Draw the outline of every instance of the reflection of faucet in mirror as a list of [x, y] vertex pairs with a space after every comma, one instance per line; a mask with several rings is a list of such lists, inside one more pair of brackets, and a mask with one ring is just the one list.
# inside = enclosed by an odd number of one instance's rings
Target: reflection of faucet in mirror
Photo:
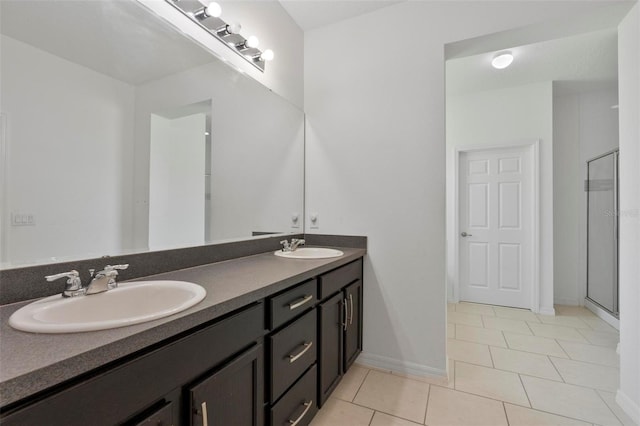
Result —
[[286, 240], [284, 240], [279, 243], [283, 245], [282, 251], [285, 252], [292, 252], [296, 250], [300, 245], [305, 245], [305, 242], [306, 243], [304, 239], [297, 239], [293, 238], [290, 243]]
[[122, 265], [106, 265], [104, 269], [93, 275], [94, 270], [91, 270], [92, 281], [85, 287], [82, 286], [78, 271], [74, 270], [67, 272], [46, 276], [45, 279], [50, 282], [62, 278], [67, 278], [66, 286], [62, 294], [63, 297], [73, 297], [85, 295], [90, 295], [104, 292], [117, 287], [116, 278], [118, 274], [118, 270], [123, 270], [128, 268], [128, 264]]

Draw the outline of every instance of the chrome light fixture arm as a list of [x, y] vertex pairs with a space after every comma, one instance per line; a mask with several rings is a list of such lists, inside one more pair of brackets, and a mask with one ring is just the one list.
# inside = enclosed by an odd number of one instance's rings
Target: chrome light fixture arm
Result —
[[271, 60], [275, 57], [273, 51], [269, 49], [262, 50], [258, 49], [258, 40], [254, 35], [246, 38], [239, 34], [241, 27], [238, 23], [228, 23], [220, 17], [222, 12], [220, 5], [214, 1], [208, 3], [204, 0], [194, 1], [164, 0], [174, 7], [226, 46], [262, 72], [264, 72], [266, 62]]

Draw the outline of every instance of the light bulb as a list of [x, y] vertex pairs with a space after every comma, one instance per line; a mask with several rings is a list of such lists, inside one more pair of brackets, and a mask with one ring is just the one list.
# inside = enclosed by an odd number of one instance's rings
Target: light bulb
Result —
[[260, 59], [264, 61], [270, 61], [274, 59], [274, 53], [271, 49], [267, 49], [261, 54]]
[[205, 11], [206, 15], [210, 17], [220, 17], [221, 13], [221, 6], [216, 2], [211, 2], [206, 6]]
[[503, 69], [508, 67], [513, 61], [513, 55], [509, 52], [504, 52], [499, 54], [494, 57], [491, 63], [494, 68], [499, 69]]
[[235, 22], [235, 23], [228, 24], [226, 28], [227, 32], [231, 34], [237, 34], [240, 32], [241, 28], [241, 27], [240, 23]]
[[250, 48], [257, 48], [259, 44], [259, 42], [258, 38], [254, 36], [251, 36], [246, 40], [245, 45]]

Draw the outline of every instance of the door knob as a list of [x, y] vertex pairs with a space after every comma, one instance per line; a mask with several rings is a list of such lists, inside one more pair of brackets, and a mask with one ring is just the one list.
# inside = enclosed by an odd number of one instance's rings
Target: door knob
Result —
[[466, 233], [468, 232], [462, 232], [461, 235], [463, 237], [469, 237], [473, 235], [471, 234]]

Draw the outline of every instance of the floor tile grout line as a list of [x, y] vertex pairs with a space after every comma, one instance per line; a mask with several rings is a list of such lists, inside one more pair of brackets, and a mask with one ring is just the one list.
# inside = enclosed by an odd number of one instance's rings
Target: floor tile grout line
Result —
[[405, 417], [403, 417], [397, 414], [389, 413], [389, 412], [378, 409], [377, 409], [364, 405], [354, 402], [352, 402], [353, 405], [370, 410], [375, 412], [379, 412], [387, 415], [411, 422], [416, 423], [416, 422], [412, 420]]
[[[547, 411], [542, 409], [536, 408], [531, 407], [530, 409], [529, 407], [528, 409], [546, 414], [564, 418], [589, 424], [595, 424], [590, 421], [567, 416], [563, 414], [553, 413], [555, 412]], [[504, 405], [509, 404], [514, 405], [518, 407], [527, 408], [523, 406], [509, 402], [504, 401]]]
[[493, 355], [491, 351], [491, 346], [489, 345], [487, 345], [488, 350], [490, 357], [492, 365], [492, 368], [497, 370], [493, 357]]
[[607, 403], [602, 396], [600, 392], [596, 389], [594, 389], [594, 390], [600, 399], [605, 405], [613, 415], [620, 423], [622, 425], [624, 425], [624, 423], [616, 414]]
[[[479, 342], [480, 341], [469, 340], [461, 338], [451, 338], [452, 340], [456, 340], [460, 342], [473, 343], [480, 345], [498, 347], [507, 348], [506, 344], [505, 342], [505, 346], [498, 346], [487, 343]], [[504, 335], [503, 338], [504, 340]]]
[[567, 383], [564, 377], [561, 373], [558, 368], [552, 360], [550, 355], [547, 355], [547, 357], [549, 360], [549, 361], [554, 368], [555, 370], [558, 374], [562, 381], [562, 382]]
[[429, 407], [429, 402], [431, 398], [432, 394], [432, 390], [431, 385], [429, 387], [426, 405], [425, 408], [425, 412], [422, 424], [426, 424], [427, 415]]
[[373, 410], [373, 413], [370, 420], [369, 421], [368, 425], [371, 426], [371, 425], [373, 421], [373, 417], [374, 419], [376, 412], [377, 414], [377, 410]]
[[355, 401], [356, 398], [361, 389], [369, 374], [372, 370], [371, 369], [367, 369], [367, 371], [363, 379], [353, 397], [351, 402]]
[[527, 398], [529, 405], [529, 407], [533, 409], [533, 405], [532, 404], [525, 386], [524, 383], [520, 374], [518, 374], [518, 376], [519, 380]]
[[556, 343], [561, 349], [565, 355], [566, 355], [568, 359], [572, 360], [572, 359], [568, 353], [565, 349], [560, 342], [563, 339], [554, 339]]
[[[558, 384], [562, 384], [562, 382], [555, 381], [530, 375], [516, 373], [520, 378], [521, 384], [522, 384], [528, 399], [530, 406], [528, 407], [512, 402], [502, 400], [487, 396], [469, 392], [464, 390], [457, 389], [454, 382], [454, 389], [446, 388], [439, 385], [429, 385], [452, 390], [470, 395], [476, 396], [504, 403], [504, 404], [508, 403], [517, 406], [534, 410], [553, 415], [588, 423], [590, 423], [589, 421], [567, 416], [563, 414], [556, 413], [536, 408], [533, 408], [523, 383], [521, 375], [522, 376], [530, 377], [542, 380], [546, 380]], [[571, 386], [575, 386], [580, 388], [587, 389], [594, 391], [602, 398], [597, 389], [586, 386], [563, 383]], [[456, 363], [471, 364], [463, 361], [455, 361], [455, 365]], [[606, 402], [605, 403], [611, 412], [612, 411]], [[457, 369], [456, 367], [454, 370], [454, 376]], [[605, 389], [601, 391], [608, 392]]]
[[[572, 361], [588, 363], [594, 365], [605, 366], [615, 368], [619, 368], [619, 366], [613, 366], [606, 364], [595, 362], [587, 361], [571, 358], [560, 342], [573, 343], [577, 343], [588, 346], [593, 346], [597, 348], [605, 348], [613, 350], [614, 349], [606, 346], [593, 345], [589, 343], [585, 344], [586, 343], [568, 341], [560, 339], [554, 339], [546, 337], [538, 336], [532, 336], [521, 334], [514, 332], [514, 333], [522, 336], [535, 337], [551, 340], [554, 340], [556, 344], [558, 344], [562, 350], [562, 351], [567, 357], [566, 359], [572, 360]], [[516, 351], [535, 355], [548, 356], [555, 356], [559, 358], [563, 358], [558, 356], [547, 353], [533, 352], [520, 349], [516, 349], [510, 346], [508, 340], [504, 334], [506, 332], [510, 333], [513, 331], [507, 330], [501, 330], [505, 339], [507, 346], [507, 348], [488, 344], [488, 346], [498, 348]], [[473, 343], [482, 345], [481, 343], [473, 342], [468, 341], [457, 338], [452, 339], [464, 342]]]
[[[469, 395], [476, 396], [494, 401], [500, 402], [504, 404], [509, 404], [528, 409], [556, 416], [563, 417], [566, 419], [577, 420], [586, 423], [592, 423], [587, 420], [580, 419], [562, 414], [552, 412], [533, 407], [529, 398], [529, 396], [525, 387], [525, 393], [529, 402], [529, 407], [517, 403], [494, 398], [488, 396], [470, 392], [458, 389], [452, 389], [459, 392]], [[532, 377], [536, 379], [547, 380], [557, 383], [562, 383], [559, 382], [534, 376], [530, 376], [524, 373], [523, 376]], [[571, 386], [576, 386], [581, 388], [588, 389], [595, 391], [599, 394], [596, 389], [585, 386], [576, 385], [568, 384]], [[611, 411], [611, 409], [607, 404], [607, 408]], [[437, 385], [431, 385], [433, 386], [442, 387]], [[521, 379], [520, 379], [522, 384], [522, 377]], [[607, 390], [602, 392], [608, 392]], [[524, 382], [523, 387], [524, 389]]]
[[[512, 373], [521, 376], [530, 377], [536, 379], [548, 381], [557, 384], [563, 384], [580, 388], [592, 390], [597, 392], [599, 390], [606, 392], [611, 392], [610, 390], [600, 389], [594, 388], [589, 386], [571, 383], [562, 382], [529, 374], [515, 372], [507, 370], [494, 369], [498, 371]], [[455, 361], [479, 367], [489, 368], [491, 367], [484, 366], [463, 361]], [[486, 398], [502, 401], [491, 397], [486, 396], [477, 394], [472, 394], [475, 395], [482, 396]], [[504, 402], [511, 403], [515, 405], [521, 405], [507, 401], [503, 401]], [[469, 393], [458, 389], [454, 389], [462, 392]], [[438, 385], [430, 385], [432, 386], [436, 386], [443, 387]]]
[[533, 336], [536, 336], [535, 332], [534, 332], [529, 323], [530, 322], [525, 321], [525, 322], [527, 326], [531, 332]]
[[510, 426], [510, 423], [508, 415], [506, 409], [506, 405], [504, 401], [502, 403], [503, 410], [505, 415], [506, 423], [507, 421], [507, 426]]

